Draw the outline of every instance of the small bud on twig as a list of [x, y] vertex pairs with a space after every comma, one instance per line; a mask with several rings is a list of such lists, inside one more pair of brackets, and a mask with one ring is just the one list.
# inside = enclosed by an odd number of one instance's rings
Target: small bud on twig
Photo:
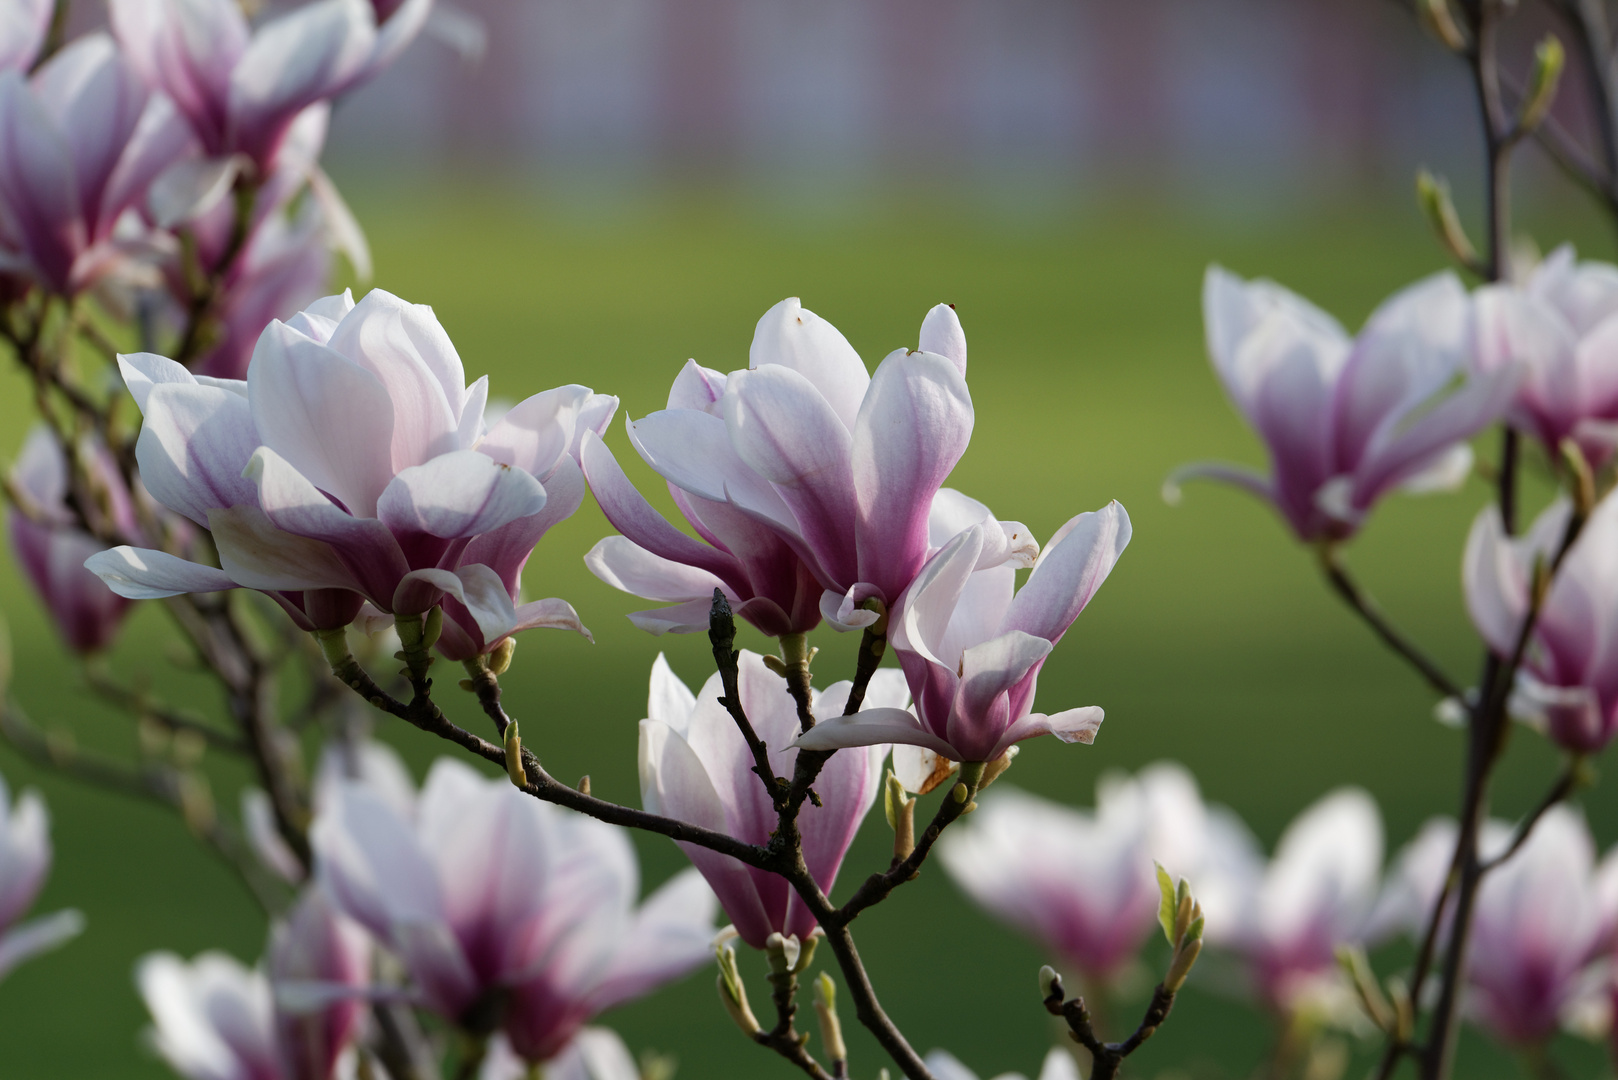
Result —
[[1039, 985], [1043, 1001], [1063, 997], [1063, 988], [1060, 976], [1053, 967], [1044, 964], [1039, 971]]
[[1565, 63], [1565, 50], [1557, 37], [1552, 34], [1542, 39], [1535, 51], [1535, 59], [1528, 88], [1523, 101], [1517, 122], [1516, 132], [1523, 135], [1530, 134], [1541, 124], [1553, 105]]
[[766, 939], [764, 950], [772, 970], [779, 975], [797, 970], [801, 949], [800, 942], [796, 935], [786, 936], [773, 931]]
[[1419, 204], [1441, 242], [1456, 261], [1473, 273], [1483, 276], [1483, 264], [1460, 222], [1454, 206], [1447, 182], [1423, 168], [1417, 174], [1417, 191]]
[[496, 676], [504, 675], [509, 668], [513, 659], [517, 640], [513, 637], [507, 637], [498, 644], [488, 655], [488, 666], [491, 673]]
[[522, 760], [522, 747], [518, 722], [513, 718], [507, 725], [504, 735], [504, 744], [507, 772], [513, 784], [520, 788], [525, 788], [528, 782]]
[[585, 795], [591, 795], [591, 777], [587, 774], [581, 777], [576, 787], [579, 792]]
[[835, 984], [829, 974], [822, 972], [816, 980], [817, 995], [814, 1005], [827, 1055], [834, 1064], [847, 1061], [847, 1049], [843, 1039], [835, 1002]]
[[1582, 518], [1587, 517], [1596, 503], [1595, 481], [1592, 470], [1579, 444], [1570, 437], [1562, 440], [1558, 447], [1562, 461], [1569, 471], [1575, 511]]
[[719, 970], [717, 987], [721, 1001], [727, 1012], [744, 1034], [751, 1038], [761, 1030], [761, 1026], [752, 1012], [737, 964], [734, 948], [729, 939], [715, 943], [715, 949]]
[[1464, 52], [1467, 47], [1467, 38], [1456, 19], [1448, 0], [1417, 0], [1416, 6], [1418, 17], [1424, 28], [1449, 49], [1456, 52]]

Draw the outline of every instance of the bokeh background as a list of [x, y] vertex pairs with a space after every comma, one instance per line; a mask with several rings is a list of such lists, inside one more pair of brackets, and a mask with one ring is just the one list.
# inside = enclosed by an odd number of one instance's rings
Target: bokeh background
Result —
[[[970, 339], [976, 437], [951, 482], [1046, 537], [1072, 514], [1119, 498], [1133, 517], [1136, 537], [1113, 576], [1044, 669], [1043, 707], [1103, 704], [1108, 719], [1094, 747], [1031, 742], [1004, 781], [1085, 806], [1101, 773], [1175, 758], [1271, 844], [1289, 819], [1330, 787], [1362, 784], [1382, 803], [1390, 850], [1457, 801], [1460, 737], [1432, 720], [1430, 695], [1320, 585], [1312, 562], [1263, 506], [1227, 490], [1195, 486], [1172, 508], [1158, 494], [1166, 472], [1189, 459], [1260, 460], [1206, 364], [1200, 324], [1200, 277], [1209, 262], [1283, 281], [1355, 326], [1390, 291], [1445, 265], [1410, 196], [1418, 164], [1449, 174], [1469, 222], [1477, 209], [1475, 114], [1463, 69], [1385, 0], [487, 0], [463, 4], [446, 38], [420, 41], [394, 71], [340, 107], [326, 159], [371, 238], [378, 286], [434, 306], [469, 368], [511, 399], [572, 380], [621, 396], [623, 414], [654, 411], [686, 357], [723, 370], [743, 366], [756, 317], [788, 294], [837, 324], [871, 364], [914, 338], [929, 305], [956, 303]], [[49, 797], [58, 860], [40, 909], [77, 905], [89, 918], [85, 936], [0, 983], [0, 1076], [22, 1080], [167, 1076], [139, 1041], [144, 1018], [129, 975], [136, 956], [157, 948], [258, 957], [265, 928], [245, 892], [167, 813], [41, 775], [0, 745], [0, 773]], [[641, 635], [622, 616], [641, 605], [593, 580], [580, 558], [608, 527], [592, 503], [546, 539], [526, 572], [527, 593], [571, 599], [597, 639], [529, 633], [505, 683], [527, 739], [557, 776], [591, 775], [598, 794], [635, 803], [635, 743], [650, 662], [660, 648], [693, 686], [709, 675], [706, 641]], [[860, 943], [888, 1009], [919, 1048], [946, 1046], [987, 1077], [1009, 1068], [1031, 1073], [1056, 1037], [1034, 989], [1041, 951], [973, 910], [937, 868], [858, 922]], [[1459, 548], [1484, 493], [1476, 483], [1456, 495], [1390, 501], [1351, 550], [1352, 565], [1395, 618], [1461, 676], [1478, 662], [1459, 597]], [[794, 1075], [734, 1033], [703, 974], [606, 1018], [635, 1046], [676, 1055], [686, 1079]], [[15, 691], [41, 722], [73, 730], [81, 745], [128, 749], [133, 735], [92, 701], [9, 562], [0, 567], [0, 600], [15, 640]], [[1143, 1077], [1247, 1077], [1277, 1034], [1208, 978], [1200, 979], [1130, 1070]], [[1611, 258], [1611, 228], [1529, 151], [1519, 176], [1522, 235]], [[173, 664], [162, 612], [149, 609], [127, 627], [112, 664], [197, 707], [215, 707], [202, 683]], [[1525, 810], [1554, 775], [1555, 759], [1531, 732], [1516, 733], [1497, 793], [1500, 814]], [[0, 444], [13, 453], [29, 422], [23, 383], [8, 366], [0, 376]], [[887, 831], [875, 813], [849, 858], [841, 891], [886, 862]], [[1458, 1075], [1513, 1077], [1518, 1064], [1469, 1034]], [[1603, 846], [1618, 840], [1618, 791], [1608, 784], [1580, 799]], [[386, 722], [378, 729], [420, 772], [443, 747]], [[845, 677], [853, 642], [820, 630], [819, 682]], [[672, 844], [639, 842], [649, 884], [683, 865]], [[1597, 1075], [1601, 1055], [1570, 1041], [1557, 1049], [1574, 1075]], [[852, 1037], [855, 1076], [873, 1078], [883, 1059], [863, 1032]], [[230, 807], [241, 777], [222, 767], [215, 794]], [[485, 40], [480, 61], [463, 56], [476, 22]], [[1388, 971], [1404, 957], [1398, 944], [1378, 955]], [[1562, 118], [1581, 122], [1572, 92]]]

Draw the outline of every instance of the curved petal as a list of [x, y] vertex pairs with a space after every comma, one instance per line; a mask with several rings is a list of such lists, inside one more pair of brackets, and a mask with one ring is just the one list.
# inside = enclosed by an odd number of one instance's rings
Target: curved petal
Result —
[[97, 575], [113, 592], [130, 599], [159, 599], [187, 593], [221, 591], [237, 587], [237, 583], [223, 571], [184, 560], [160, 551], [121, 546], [95, 554], [85, 561], [86, 568]]
[[82, 932], [86, 921], [80, 911], [68, 909], [36, 918], [13, 928], [0, 935], [0, 979], [25, 960], [59, 947]]
[[1066, 710], [1052, 715], [1032, 713], [1018, 720], [1007, 729], [990, 755], [991, 761], [1015, 743], [1043, 734], [1052, 734], [1065, 743], [1091, 744], [1104, 719], [1104, 710], [1096, 705]]
[[988, 716], [999, 698], [1024, 679], [1051, 651], [1053, 644], [1047, 639], [1019, 631], [1010, 632], [965, 649], [961, 657], [957, 695], [956, 714], [970, 721]]
[[206, 527], [208, 510], [255, 504], [259, 499], [253, 483], [242, 475], [259, 443], [247, 400], [227, 388], [176, 381], [154, 384], [145, 390], [145, 420], [137, 442], [136, 455], [145, 489], [163, 505]]
[[209, 512], [208, 523], [225, 572], [240, 586], [266, 591], [295, 591], [330, 588], [358, 590], [358, 583], [328, 544], [280, 530], [257, 507], [242, 506]]
[[377, 517], [394, 533], [423, 533], [444, 539], [466, 538], [491, 531], [520, 518], [539, 513], [545, 506], [546, 494], [542, 485], [528, 472], [499, 463], [479, 451], [464, 450], [441, 454], [425, 464], [404, 468], [390, 481], [377, 502]]
[[585, 557], [586, 566], [603, 582], [624, 592], [650, 600], [669, 601], [701, 600], [710, 603], [714, 589], [719, 588], [729, 596], [734, 595], [722, 580], [705, 570], [662, 558], [638, 546], [623, 536], [609, 536], [598, 542]]
[[299, 111], [340, 86], [367, 62], [375, 40], [374, 16], [364, 0], [318, 0], [262, 25], [231, 72], [228, 97], [231, 134], [238, 146], [264, 165], [271, 161], [289, 124]]
[[977, 525], [957, 535], [929, 560], [903, 597], [892, 633], [896, 648], [913, 652], [929, 663], [955, 671], [957, 656], [941, 654], [956, 604], [978, 563], [984, 540], [984, 527]]
[[1131, 525], [1125, 509], [1115, 500], [1102, 510], [1080, 514], [1063, 526], [1045, 546], [1029, 577], [1015, 597], [1005, 623], [1006, 630], [1021, 630], [1057, 643], [1107, 577], [1131, 538]]
[[800, 749], [820, 751], [898, 743], [920, 746], [954, 760], [960, 760], [959, 753], [947, 742], [923, 728], [915, 716], [905, 709], [877, 708], [846, 716], [832, 717], [819, 722], [809, 731], [798, 736], [791, 745]]
[[677, 874], [644, 901], [618, 944], [614, 954], [587, 999], [592, 1012], [598, 1012], [643, 995], [698, 968], [712, 957], [713, 924], [718, 905], [713, 891], [696, 869], [688, 869]]
[[749, 368], [755, 370], [770, 366], [778, 366], [795, 372], [807, 379], [818, 391], [847, 429], [852, 430], [870, 379], [858, 354], [834, 326], [801, 306], [797, 297], [791, 297], [773, 306], [758, 322], [749, 351]]
[[954, 306], [950, 304], [938, 304], [928, 311], [921, 326], [918, 343], [920, 351], [944, 356], [952, 362], [964, 378], [967, 367], [967, 342]]
[[48, 286], [60, 291], [66, 288], [73, 259], [91, 242], [78, 200], [79, 188], [69, 143], [17, 72], [0, 72], [0, 199], [7, 205], [7, 230]]
[[1463, 558], [1463, 584], [1467, 609], [1478, 632], [1498, 655], [1507, 656], [1512, 652], [1528, 607], [1528, 581], [1525, 569], [1512, 551], [1496, 507], [1490, 506], [1478, 515], [1469, 534]]
[[797, 525], [792, 513], [770, 483], [743, 462], [732, 445], [724, 418], [695, 410], [667, 410], [650, 414], [639, 421], [625, 421], [629, 437], [640, 456], [666, 481], [694, 495], [718, 503], [729, 503], [795, 538]]
[[573, 444], [582, 409], [595, 396], [587, 386], [571, 384], [531, 396], [510, 409], [489, 431], [478, 445], [480, 451], [505, 464], [513, 465], [540, 477], [548, 475]]

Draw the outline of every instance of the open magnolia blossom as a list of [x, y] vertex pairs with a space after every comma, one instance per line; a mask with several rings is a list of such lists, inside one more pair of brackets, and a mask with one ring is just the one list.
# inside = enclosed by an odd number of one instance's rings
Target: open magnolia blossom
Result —
[[[925, 1063], [937, 1080], [978, 1080], [978, 1076], [947, 1051], [935, 1049], [926, 1056]], [[1059, 1048], [1053, 1048], [1047, 1053], [1037, 1080], [1081, 1080], [1077, 1064], [1071, 1054]], [[1024, 1074], [1008, 1072], [996, 1075], [992, 1080], [1025, 1080]]]
[[[519, 630], [541, 625], [584, 631], [571, 607], [557, 599], [515, 607], [516, 579], [538, 535], [578, 506], [577, 467], [569, 460], [582, 426], [598, 428], [609, 420], [617, 401], [575, 385], [526, 398], [486, 432], [483, 418], [487, 379], [466, 387], [461, 360], [431, 310], [375, 289], [356, 305], [348, 293], [319, 301], [287, 323], [272, 322], [260, 338], [245, 383], [197, 376], [171, 360], [147, 353], [119, 357], [125, 381], [146, 418], [136, 448], [144, 483], [156, 500], [210, 530], [223, 570], [188, 562], [163, 552], [122, 547], [95, 556], [86, 564], [122, 596], [143, 599], [248, 586], [269, 593], [305, 629], [340, 628], [354, 619], [366, 599], [383, 613], [424, 614], [448, 595], [461, 605], [445, 611], [461, 630], [450, 642], [493, 643]], [[540, 477], [556, 481], [561, 493], [552, 507]]]
[[1492, 284], [1479, 289], [1475, 297], [1471, 339], [1472, 362], [1485, 373], [1516, 364], [1527, 370], [1508, 415], [1510, 423], [1538, 439], [1555, 458], [1563, 439], [1573, 438], [1590, 461], [1598, 465], [1610, 459], [1618, 439], [1618, 281], [1618, 268], [1608, 263], [1578, 262], [1572, 247], [1564, 244], [1531, 270], [1520, 284]]
[[[1464, 1008], [1472, 1021], [1505, 1044], [1521, 1047], [1542, 1044], [1562, 1027], [1584, 1028], [1593, 1013], [1598, 1023], [1610, 1023], [1614, 934], [1618, 927], [1618, 848], [1597, 862], [1594, 844], [1582, 815], [1564, 804], [1548, 810], [1520, 849], [1484, 879], [1476, 903], [1466, 969]], [[1457, 827], [1452, 819], [1432, 819], [1402, 853], [1384, 896], [1388, 926], [1419, 940], [1453, 858]], [[1509, 823], [1491, 820], [1483, 828], [1479, 849], [1486, 860], [1500, 856], [1511, 843], [1515, 830]]]
[[[545, 1080], [642, 1080], [641, 1068], [621, 1038], [612, 1030], [602, 1027], [585, 1026], [555, 1057], [543, 1063], [538, 1073]], [[490, 1041], [488, 1050], [477, 1074], [477, 1080], [531, 1080], [536, 1074], [531, 1065], [514, 1053], [504, 1036], [497, 1035]]]
[[[1555, 575], [1541, 605], [1511, 703], [1515, 713], [1539, 725], [1559, 745], [1577, 752], [1592, 752], [1604, 747], [1618, 730], [1618, 501], [1608, 496], [1595, 508]], [[1572, 508], [1562, 499], [1545, 510], [1521, 538], [1506, 537], [1497, 508], [1489, 506], [1477, 517], [1468, 539], [1463, 566], [1466, 603], [1475, 628], [1499, 657], [1513, 655], [1530, 605], [1530, 591], [1536, 562], [1549, 563], [1562, 545]]]
[[[777, 816], [765, 788], [753, 770], [755, 762], [734, 720], [719, 700], [724, 693], [720, 674], [713, 674], [695, 696], [659, 655], [652, 669], [647, 718], [640, 726], [640, 779], [645, 809], [719, 831], [751, 844], [766, 845], [777, 826]], [[875, 746], [833, 757], [826, 763], [815, 783], [820, 805], [806, 802], [798, 818], [806, 867], [823, 890], [829, 894], [848, 848], [880, 788], [886, 746]], [[743, 941], [762, 949], [771, 932], [805, 941], [818, 925], [785, 879], [701, 847], [681, 843], [682, 849], [706, 878]], [[769, 752], [770, 765], [777, 775], [791, 778], [798, 751], [788, 746], [800, 728], [795, 705], [784, 678], [768, 670], [759, 655], [743, 650], [739, 659], [738, 686], [742, 707]], [[867, 701], [893, 708], [903, 707], [906, 697], [904, 680], [889, 668], [875, 673], [867, 690]], [[840, 715], [852, 685], [844, 680], [813, 694], [815, 715]]]
[[352, 1080], [357, 1076], [352, 1045], [364, 1007], [360, 998], [369, 980], [370, 942], [363, 931], [336, 911], [321, 891], [307, 890], [286, 921], [272, 927], [267, 971], [247, 968], [225, 953], [207, 952], [188, 963], [172, 953], [153, 953], [140, 960], [135, 979], [154, 1024], [148, 1035], [154, 1048], [177, 1073], [192, 1080]]
[[1193, 776], [1176, 764], [1162, 763], [1145, 768], [1137, 777], [1107, 776], [1098, 784], [1095, 811], [1076, 810], [999, 784], [980, 800], [980, 810], [946, 834], [939, 847], [944, 866], [959, 886], [991, 913], [1029, 935], [1091, 981], [1106, 981], [1124, 971], [1157, 927], [1160, 892], [1153, 863], [1160, 864], [1175, 878], [1193, 882], [1199, 902], [1213, 901], [1215, 912], [1226, 906], [1216, 894], [1227, 865], [1246, 856], [1251, 842], [1245, 829], [1226, 809], [1204, 807]]
[[0, 71], [0, 239], [0, 270], [27, 275], [49, 290], [64, 295], [78, 294], [111, 270], [128, 264], [128, 251], [114, 230], [124, 212], [144, 197], [153, 179], [188, 143], [190, 136], [167, 98], [147, 92], [107, 34], [97, 32], [73, 41], [28, 77], [16, 70]]
[[368, 0], [316, 0], [253, 28], [235, 0], [110, 0], [112, 27], [131, 65], [150, 86], [171, 98], [210, 158], [224, 171], [231, 156], [240, 154], [261, 173], [272, 168], [288, 127], [303, 108], [347, 91], [378, 73], [410, 43], [428, 16], [433, 0], [403, 0], [383, 19]]
[[311, 832], [318, 874], [341, 907], [402, 959], [421, 1003], [478, 1035], [501, 1029], [517, 1054], [530, 1063], [550, 1060], [594, 1015], [688, 973], [710, 957], [715, 907], [712, 893], [693, 870], [681, 873], [637, 906], [638, 868], [632, 847], [621, 829], [524, 796], [504, 777], [487, 779], [457, 760], [441, 759], [431, 768], [411, 821], [365, 784], [343, 782], [323, 808]]
[[22, 962], [56, 947], [80, 933], [85, 923], [79, 911], [69, 909], [21, 922], [42, 888], [53, 859], [46, 806], [36, 792], [26, 791], [12, 804], [4, 779], [0, 777], [0, 980]]
[[635, 595], [679, 603], [674, 608], [638, 613], [636, 623], [655, 632], [706, 630], [713, 589], [721, 588], [738, 614], [771, 636], [808, 631], [824, 616], [841, 629], [870, 625], [880, 614], [862, 605], [871, 599], [891, 609], [932, 551], [927, 524], [935, 495], [967, 446], [974, 414], [965, 381], [966, 344], [953, 308], [938, 304], [923, 320], [919, 350], [896, 349], [869, 375], [861, 358], [834, 327], [790, 298], [770, 309], [757, 324], [746, 369], [725, 374], [688, 362], [671, 389], [668, 408], [627, 424], [630, 441], [644, 460], [666, 481], [684, 517], [703, 539], [698, 542], [672, 526], [634, 489], [604, 443], [587, 442], [582, 457], [592, 488], [607, 517], [623, 536], [604, 539], [586, 558], [593, 572], [609, 584]]
[[[69, 504], [69, 467], [64, 453], [47, 427], [43, 423], [31, 431], [9, 476], [12, 496], [5, 516], [16, 560], [69, 648], [80, 654], [99, 651], [109, 644], [130, 608], [130, 601], [111, 592], [83, 563], [106, 546], [80, 527]], [[86, 441], [78, 451], [99, 515], [125, 535], [137, 532], [133, 500], [112, 457], [101, 444]]]
[[1457, 487], [1470, 472], [1472, 457], [1465, 441], [1503, 415], [1522, 376], [1514, 364], [1467, 377], [1468, 295], [1453, 274], [1434, 275], [1396, 294], [1376, 309], [1357, 338], [1351, 338], [1330, 315], [1271, 281], [1242, 279], [1214, 266], [1206, 275], [1203, 298], [1208, 351], [1230, 399], [1267, 445], [1272, 460], [1269, 476], [1231, 464], [1185, 466], [1172, 476], [1165, 491], [1173, 495], [1180, 480], [1199, 476], [1235, 484], [1272, 503], [1301, 540], [1340, 539], [1354, 534], [1375, 502], [1394, 488], [1418, 492]]
[[1221, 888], [1205, 902], [1208, 944], [1232, 950], [1244, 960], [1253, 993], [1263, 1005], [1285, 1016], [1308, 1010], [1357, 1009], [1337, 965], [1336, 948], [1365, 940], [1378, 896], [1383, 856], [1382, 822], [1375, 801], [1363, 790], [1345, 787], [1325, 796], [1302, 813], [1286, 828], [1268, 865], [1257, 854], [1256, 842], [1225, 849], [1230, 861], [1220, 868]]
[[916, 703], [915, 713], [891, 707], [868, 707], [853, 716], [824, 719], [796, 741], [799, 747], [821, 750], [886, 743], [913, 743], [959, 762], [990, 762], [1021, 740], [1050, 732], [1066, 742], [1091, 742], [1104, 716], [1094, 705], [1049, 715], [1032, 712], [1038, 673], [1047, 657], [1102, 584], [1131, 538], [1129, 518], [1115, 501], [1099, 511], [1081, 514], [1066, 523], [1039, 555], [1023, 588], [1015, 589], [1015, 572], [1021, 561], [1005, 545], [1009, 534], [997, 523], [977, 524], [956, 535], [931, 559], [902, 598], [888, 630]]

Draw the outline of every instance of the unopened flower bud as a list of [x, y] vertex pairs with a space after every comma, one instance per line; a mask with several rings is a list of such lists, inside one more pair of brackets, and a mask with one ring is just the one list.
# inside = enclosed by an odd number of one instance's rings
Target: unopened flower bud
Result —
[[1013, 745], [1006, 750], [1001, 756], [990, 762], [985, 767], [982, 780], [979, 787], [979, 791], [985, 789], [996, 779], [1007, 770], [1020, 751], [1019, 746]]
[[1448, 183], [1423, 168], [1418, 172], [1417, 187], [1418, 201], [1431, 226], [1453, 258], [1464, 266], [1473, 267], [1479, 265], [1479, 258], [1475, 247], [1465, 233], [1453, 204]]
[[800, 942], [796, 935], [783, 935], [778, 932], [772, 932], [767, 938], [765, 944], [765, 952], [772, 970], [777, 974], [785, 974], [797, 970], [801, 949]]
[[1519, 114], [1518, 124], [1523, 132], [1532, 132], [1543, 121], [1553, 104], [1565, 63], [1565, 51], [1559, 39], [1548, 34], [1536, 47], [1534, 64], [1528, 89]]
[[834, 1062], [846, 1062], [848, 1056], [835, 1006], [835, 984], [829, 974], [822, 972], [816, 980], [817, 997], [814, 1004], [827, 1057]]
[[441, 607], [434, 607], [426, 615], [423, 628], [423, 646], [429, 648], [436, 644], [442, 634], [443, 618], [443, 611]]
[[1039, 971], [1039, 986], [1043, 1000], [1062, 997], [1064, 993], [1061, 978], [1058, 972], [1051, 965], [1043, 965]]
[[1464, 51], [1467, 46], [1466, 37], [1455, 17], [1448, 0], [1417, 0], [1416, 6], [1418, 16], [1423, 26], [1448, 48], [1456, 52]]
[[738, 968], [733, 944], [722, 936], [720, 941], [716, 942], [715, 950], [719, 973], [716, 984], [721, 1001], [727, 1012], [740, 1029], [750, 1038], [761, 1030], [761, 1026], [752, 1012]]
[[503, 675], [509, 668], [513, 658], [516, 646], [516, 641], [514, 637], [507, 637], [498, 644], [490, 653], [488, 657], [488, 666], [491, 673], [496, 676]]
[[522, 747], [518, 722], [513, 718], [508, 724], [504, 736], [504, 743], [507, 773], [513, 784], [520, 788], [525, 788], [528, 782], [522, 760]]
[[1163, 987], [1171, 992], [1177, 992], [1183, 985], [1196, 961], [1202, 947], [1199, 928], [1197, 939], [1188, 939], [1176, 950], [1168, 972], [1163, 979]]

